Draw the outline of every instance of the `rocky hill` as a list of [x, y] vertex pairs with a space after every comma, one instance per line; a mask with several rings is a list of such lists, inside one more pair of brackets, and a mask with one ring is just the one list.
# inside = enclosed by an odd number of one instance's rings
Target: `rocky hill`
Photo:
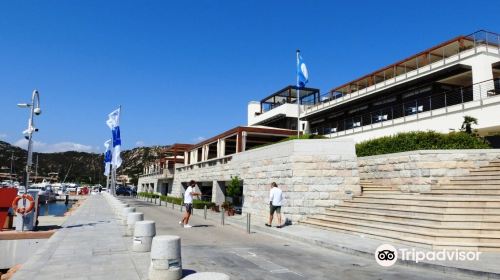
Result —
[[[102, 154], [69, 151], [60, 153], [34, 153], [33, 162], [35, 163], [38, 155], [38, 175], [45, 176], [50, 172], [58, 172], [61, 181], [66, 175], [66, 182], [75, 182], [95, 184], [99, 183], [105, 184], [106, 179], [103, 174], [104, 170], [103, 158]], [[154, 146], [152, 147], [140, 147], [129, 150], [122, 151], [121, 155], [123, 162], [122, 166], [118, 170], [117, 175], [125, 174], [132, 178], [132, 183], [136, 184], [138, 176], [143, 170], [144, 163], [153, 160], [159, 156], [162, 150], [168, 146]], [[14, 173], [21, 176], [26, 164], [27, 156], [27, 151], [21, 148], [12, 145], [6, 142], [0, 141], [0, 173], [9, 173], [11, 166], [11, 158], [13, 158], [12, 164]], [[33, 164], [33, 172], [35, 169], [35, 164]]]

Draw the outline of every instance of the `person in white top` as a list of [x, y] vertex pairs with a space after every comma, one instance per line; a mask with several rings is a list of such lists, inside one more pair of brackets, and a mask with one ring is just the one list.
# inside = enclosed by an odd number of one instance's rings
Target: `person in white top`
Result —
[[278, 188], [277, 184], [274, 182], [271, 183], [271, 188], [269, 197], [270, 205], [270, 210], [269, 223], [264, 224], [269, 227], [273, 226], [272, 225], [273, 216], [275, 212], [277, 213], [278, 223], [277, 229], [282, 227], [281, 214], [281, 208], [283, 199], [283, 195], [282, 190]]
[[184, 195], [184, 204], [186, 211], [182, 219], [179, 223], [179, 224], [185, 228], [190, 228], [193, 226], [189, 225], [189, 220], [192, 212], [193, 200], [193, 196], [197, 196], [201, 195], [200, 193], [196, 193], [193, 188], [195, 187], [196, 183], [193, 179], [189, 182], [189, 186], [186, 189]]

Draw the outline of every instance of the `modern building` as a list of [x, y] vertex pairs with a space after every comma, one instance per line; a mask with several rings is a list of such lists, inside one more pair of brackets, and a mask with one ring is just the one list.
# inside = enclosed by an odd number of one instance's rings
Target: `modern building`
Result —
[[[500, 118], [495, 117], [500, 109], [500, 34], [484, 31], [479, 31], [469, 35], [457, 37], [334, 88], [324, 93], [312, 88], [301, 89], [300, 98], [300, 109], [301, 130], [309, 133], [324, 135], [331, 138], [352, 138], [357, 142], [403, 132], [422, 130], [432, 130], [445, 133], [459, 129], [465, 115], [473, 116], [478, 119], [477, 132], [483, 136], [500, 134]], [[298, 109], [296, 103], [297, 87], [290, 86], [258, 102], [250, 102], [248, 106], [248, 125], [256, 124], [284, 128], [296, 128]]]
[[180, 144], [176, 143], [163, 151], [161, 156], [157, 159], [144, 165], [143, 173], [139, 176], [138, 185], [138, 192], [151, 192], [165, 195], [171, 192], [175, 170], [176, 168], [184, 165], [184, 154], [192, 146], [189, 144]]
[[[290, 136], [296, 135], [296, 130], [293, 130], [260, 126], [238, 126], [210, 138], [194, 145], [184, 152], [184, 165], [177, 168], [176, 172], [183, 172], [185, 175], [188, 171], [199, 170], [206, 170], [206, 167], [211, 167], [224, 165], [231, 161], [233, 157], [237, 154], [260, 147], [276, 143]], [[230, 180], [230, 176], [221, 176], [219, 180], [210, 179], [201, 172], [194, 176], [181, 176], [175, 178], [173, 191], [174, 195], [180, 194], [186, 186], [189, 180], [196, 180], [202, 194], [202, 199], [219, 203], [224, 201], [225, 184]]]

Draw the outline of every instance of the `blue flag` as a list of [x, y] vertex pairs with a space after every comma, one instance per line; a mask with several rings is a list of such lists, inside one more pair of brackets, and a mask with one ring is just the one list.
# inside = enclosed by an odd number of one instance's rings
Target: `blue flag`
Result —
[[308, 80], [308, 70], [305, 63], [304, 62], [302, 57], [298, 51], [297, 53], [297, 87], [302, 88], [307, 84]]
[[121, 150], [121, 142], [119, 122], [120, 116], [120, 108], [119, 108], [114, 111], [108, 115], [108, 119], [106, 122], [109, 128], [111, 129], [112, 133], [112, 144], [113, 148], [112, 155], [112, 159], [111, 163], [113, 168], [116, 169], [120, 167], [122, 163], [122, 160], [120, 156]]

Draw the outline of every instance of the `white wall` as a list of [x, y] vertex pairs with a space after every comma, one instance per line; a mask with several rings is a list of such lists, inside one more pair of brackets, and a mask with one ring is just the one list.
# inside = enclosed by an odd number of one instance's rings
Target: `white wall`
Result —
[[260, 104], [260, 102], [256, 101], [251, 101], [248, 103], [247, 112], [248, 112], [247, 121], [248, 125], [251, 125], [256, 122], [253, 121], [254, 117], [255, 119], [256, 113], [260, 113], [261, 109]]
[[[286, 115], [288, 117], [297, 118], [298, 111], [297, 108], [297, 104], [285, 103], [273, 109], [263, 113], [259, 115], [251, 114], [250, 108], [250, 104], [249, 103], [248, 120], [248, 125], [254, 125], [259, 122], [266, 120], [277, 115], [282, 114]], [[301, 114], [303, 115], [304, 110], [304, 106], [302, 104], [301, 106]], [[259, 106], [259, 113], [260, 111], [260, 104]]]

